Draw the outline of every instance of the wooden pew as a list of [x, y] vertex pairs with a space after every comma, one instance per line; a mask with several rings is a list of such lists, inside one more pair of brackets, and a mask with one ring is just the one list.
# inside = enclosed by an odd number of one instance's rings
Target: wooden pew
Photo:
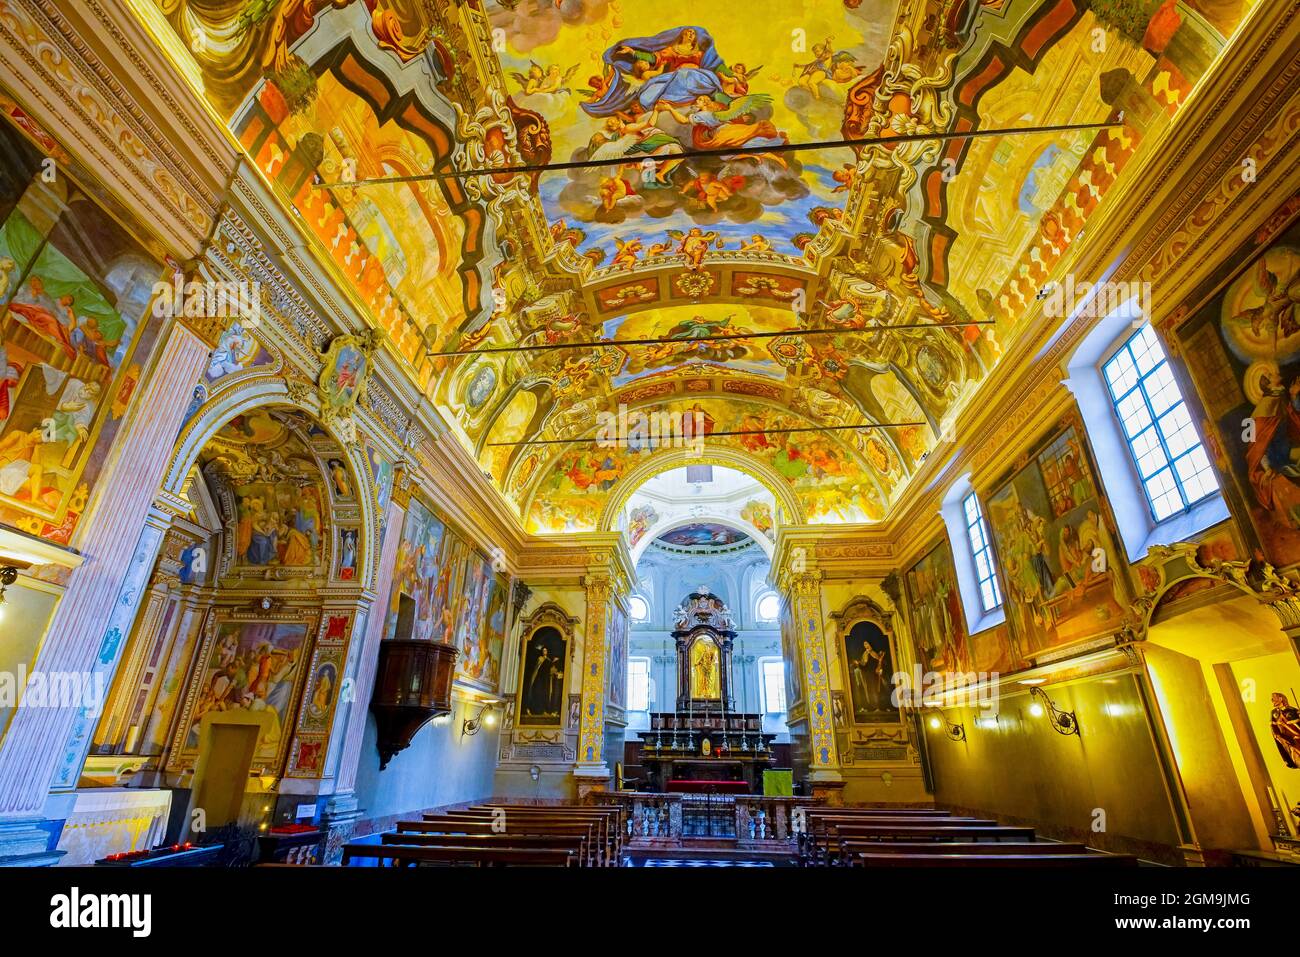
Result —
[[488, 821], [495, 823], [499, 830], [503, 825], [507, 834], [517, 831], [517, 823], [530, 828], [548, 822], [558, 823], [578, 821], [591, 822], [599, 829], [598, 845], [603, 848], [604, 866], [617, 866], [621, 863], [624, 828], [621, 808], [614, 806], [539, 806], [491, 805], [443, 812], [442, 817], [463, 820]]
[[880, 825], [866, 823], [836, 826], [837, 837], [870, 840], [892, 841], [926, 839], [955, 841], [963, 838], [975, 841], [986, 839], [995, 840], [1012, 839], [1022, 841], [1033, 841], [1035, 834], [1033, 827], [990, 825], [946, 824], [942, 825]]
[[1085, 854], [1090, 851], [1085, 845], [1073, 843], [1035, 842], [992, 842], [942, 843], [920, 842], [866, 841], [850, 839], [840, 839], [840, 853], [843, 860], [848, 861], [858, 853], [881, 854], [976, 854], [1011, 854], [1032, 855]]
[[602, 850], [602, 856], [606, 866], [615, 866], [621, 858], [621, 833], [616, 821], [607, 813], [580, 813], [566, 810], [556, 811], [527, 808], [497, 808], [464, 809], [445, 812], [443, 817], [456, 820], [489, 821], [499, 829], [503, 827], [507, 833], [516, 831], [520, 828], [531, 828], [546, 824], [585, 823], [592, 825], [596, 830], [596, 843]]
[[445, 818], [434, 815], [425, 815], [432, 820], [417, 822], [400, 822], [397, 829], [399, 833], [407, 832], [459, 834], [485, 837], [504, 833], [513, 836], [535, 835], [550, 836], [576, 836], [585, 840], [586, 857], [584, 863], [588, 866], [610, 866], [603, 851], [605, 846], [595, 822], [571, 821], [552, 822], [546, 821], [516, 822], [512, 829], [502, 832], [496, 822], [471, 818]]
[[475, 806], [469, 810], [480, 811], [486, 809], [494, 810], [501, 809], [508, 814], [532, 814], [545, 816], [559, 814], [564, 816], [606, 818], [609, 834], [614, 843], [614, 858], [621, 861], [621, 854], [627, 830], [627, 812], [624, 806], [615, 804], [611, 805], [522, 805], [499, 802], [497, 803]]
[[799, 847], [801, 862], [806, 867], [830, 862], [838, 845], [838, 827], [862, 824], [885, 826], [990, 826], [998, 824], [993, 820], [951, 816], [897, 817], [880, 814], [839, 814], [840, 809], [821, 811], [807, 820], [807, 833], [799, 835]]
[[577, 852], [568, 849], [553, 848], [486, 847], [480, 846], [463, 847], [449, 846], [383, 844], [379, 845], [351, 843], [344, 845], [342, 865], [347, 866], [354, 860], [370, 859], [385, 862], [392, 862], [392, 866], [417, 866], [421, 864], [458, 864], [480, 866], [536, 866], [569, 867], [576, 866]]
[[882, 815], [887, 816], [954, 816], [952, 812], [943, 809], [891, 808], [818, 807], [803, 808], [806, 816], [811, 817], [815, 815], [862, 816]]
[[579, 835], [534, 835], [512, 834], [468, 835], [386, 832], [381, 837], [381, 844], [388, 845], [439, 846], [452, 847], [494, 847], [530, 849], [539, 848], [553, 848], [573, 851], [577, 856], [577, 866], [585, 866], [590, 859], [587, 837]]
[[1135, 857], [1102, 853], [1078, 854], [887, 854], [859, 853], [854, 855], [853, 866], [872, 867], [1006, 867], [1055, 868], [1094, 867], [1108, 868], [1137, 866]]

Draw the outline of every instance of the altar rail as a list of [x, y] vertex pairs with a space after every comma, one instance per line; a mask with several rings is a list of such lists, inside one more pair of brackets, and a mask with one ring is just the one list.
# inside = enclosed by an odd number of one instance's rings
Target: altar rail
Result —
[[[610, 792], [593, 792], [588, 799], [590, 803], [622, 805], [627, 812], [627, 848], [678, 848], [694, 839], [734, 839], [737, 848], [795, 851], [796, 833], [800, 829], [797, 810], [822, 805], [822, 798], [752, 795], [710, 795], [622, 791]], [[705, 833], [691, 826], [691, 811], [704, 808], [725, 811], [729, 827], [725, 831]]]

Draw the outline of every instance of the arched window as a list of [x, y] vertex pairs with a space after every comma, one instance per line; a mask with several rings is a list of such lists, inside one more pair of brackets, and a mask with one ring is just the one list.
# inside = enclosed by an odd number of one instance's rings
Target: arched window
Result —
[[645, 599], [639, 595], [632, 595], [629, 601], [629, 611], [632, 621], [643, 622], [649, 619], [649, 606]]
[[778, 596], [771, 591], [759, 597], [756, 608], [756, 616], [759, 621], [770, 622], [778, 619], [780, 611], [780, 602]]

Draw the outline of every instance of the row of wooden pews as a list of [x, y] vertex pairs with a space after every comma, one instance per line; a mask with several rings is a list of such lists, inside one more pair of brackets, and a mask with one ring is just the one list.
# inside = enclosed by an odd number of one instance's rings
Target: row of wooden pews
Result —
[[803, 866], [896, 867], [1095, 867], [1136, 866], [1135, 857], [1098, 852], [1080, 844], [1037, 840], [1033, 827], [1000, 825], [994, 820], [955, 815], [940, 809], [848, 808], [804, 808], [804, 827], [799, 836], [799, 862]]
[[620, 867], [627, 821], [621, 806], [519, 805], [502, 803], [424, 814], [421, 821], [400, 821], [394, 831], [384, 833], [379, 844], [353, 842], [343, 846], [343, 866], [362, 861], [377, 861], [380, 866], [462, 865], [477, 866]]

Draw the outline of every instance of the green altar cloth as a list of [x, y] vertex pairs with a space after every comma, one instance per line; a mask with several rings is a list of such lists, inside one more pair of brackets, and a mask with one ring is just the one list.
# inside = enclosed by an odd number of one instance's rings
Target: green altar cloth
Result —
[[768, 769], [763, 771], [763, 796], [793, 796], [793, 789], [792, 770], [788, 769], [774, 770]]

